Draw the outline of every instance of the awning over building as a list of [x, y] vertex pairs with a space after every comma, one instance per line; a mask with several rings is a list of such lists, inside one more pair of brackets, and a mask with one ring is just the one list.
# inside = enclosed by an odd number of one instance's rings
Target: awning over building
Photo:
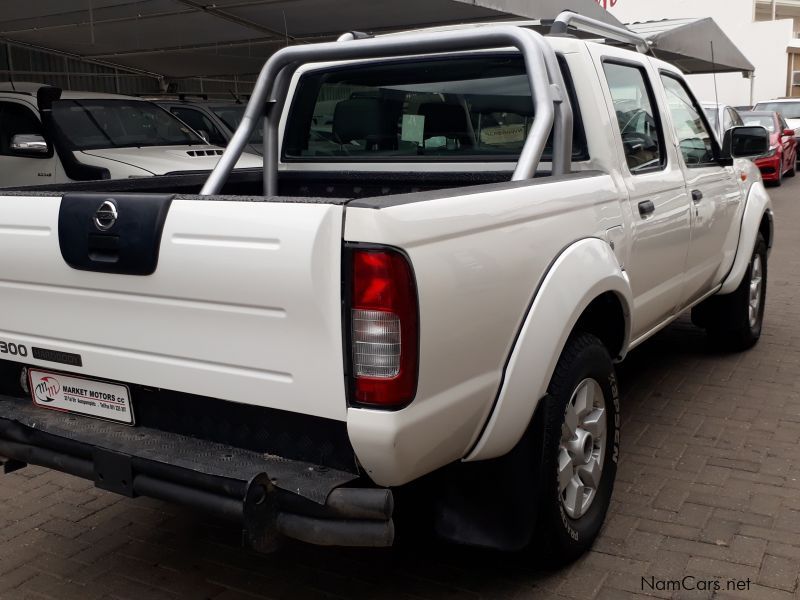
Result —
[[615, 24], [620, 23], [593, 0], [45, 0], [33, 1], [5, 0], [0, 15], [0, 39], [43, 49], [50, 49], [110, 65], [173, 78], [257, 73], [269, 55], [285, 45], [330, 39], [350, 30], [381, 32], [474, 21], [505, 20], [521, 17], [533, 19], [552, 19], [565, 8]]
[[627, 28], [646, 37], [651, 42], [653, 54], [659, 58], [675, 65], [686, 73], [741, 72], [747, 76], [756, 69], [711, 17], [703, 19], [676, 19], [626, 24]]

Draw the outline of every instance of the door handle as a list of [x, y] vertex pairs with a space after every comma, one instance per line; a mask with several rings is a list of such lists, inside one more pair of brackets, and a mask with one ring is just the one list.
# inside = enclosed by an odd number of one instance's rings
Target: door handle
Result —
[[655, 211], [655, 207], [654, 203], [650, 200], [646, 200], [638, 203], [638, 208], [640, 216], [644, 218], [645, 217], [651, 214]]
[[699, 202], [703, 199], [703, 195], [702, 191], [698, 190], [692, 190], [691, 194], [692, 198], [692, 199], [695, 203]]

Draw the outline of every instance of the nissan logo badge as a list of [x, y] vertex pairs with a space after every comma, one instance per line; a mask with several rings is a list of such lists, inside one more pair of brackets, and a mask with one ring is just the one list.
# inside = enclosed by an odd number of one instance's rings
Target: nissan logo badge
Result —
[[116, 223], [118, 216], [118, 211], [116, 206], [112, 200], [105, 200], [97, 210], [94, 216], [94, 222], [96, 227], [101, 231], [106, 231], [112, 228]]

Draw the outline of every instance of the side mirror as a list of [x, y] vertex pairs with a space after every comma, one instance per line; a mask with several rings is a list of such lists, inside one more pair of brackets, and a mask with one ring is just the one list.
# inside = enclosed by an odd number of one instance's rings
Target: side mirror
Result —
[[795, 131], [792, 129], [787, 129], [783, 130], [782, 135], [784, 137], [795, 137]]
[[210, 144], [210, 137], [208, 132], [204, 130], [200, 129], [198, 130], [197, 131], [198, 135], [208, 144]]
[[725, 132], [722, 148], [723, 159], [744, 158], [750, 158], [762, 155], [768, 152], [770, 146], [769, 135], [768, 131], [763, 126], [741, 126], [734, 127]]
[[12, 137], [10, 145], [10, 152], [16, 155], [38, 157], [46, 156], [50, 154], [50, 147], [42, 136], [37, 134], [17, 134]]

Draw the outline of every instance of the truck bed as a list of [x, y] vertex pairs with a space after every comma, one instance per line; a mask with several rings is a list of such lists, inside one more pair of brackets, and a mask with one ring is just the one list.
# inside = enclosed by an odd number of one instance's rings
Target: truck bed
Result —
[[[391, 172], [325, 171], [321, 172], [282, 172], [279, 176], [279, 196], [266, 199], [270, 201], [339, 204], [343, 204], [352, 199], [393, 195], [504, 182], [510, 181], [510, 172], [502, 171], [438, 173], [412, 172]], [[53, 195], [73, 192], [132, 193], [147, 193], [174, 194], [201, 199], [198, 195], [209, 174], [200, 172], [189, 174], [176, 174], [144, 178], [105, 180], [16, 188], [0, 189], [3, 195]], [[219, 195], [230, 201], [264, 201], [263, 188], [263, 174], [261, 170], [233, 172]], [[536, 175], [542, 177], [548, 174], [543, 172]]]

